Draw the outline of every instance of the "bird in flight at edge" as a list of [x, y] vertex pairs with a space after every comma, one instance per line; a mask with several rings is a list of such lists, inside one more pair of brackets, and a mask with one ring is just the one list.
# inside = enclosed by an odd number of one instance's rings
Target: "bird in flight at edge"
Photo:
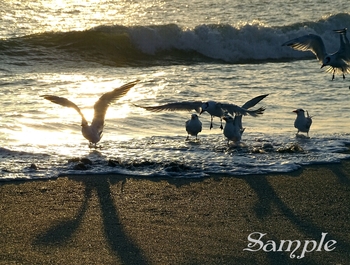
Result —
[[332, 54], [328, 54], [325, 47], [324, 43], [321, 37], [314, 34], [310, 34], [299, 37], [288, 41], [282, 44], [282, 46], [287, 46], [291, 47], [296, 50], [303, 51], [310, 51], [315, 55], [322, 65], [321, 68], [326, 67], [326, 72], [333, 72], [332, 79], [333, 81], [335, 77], [335, 73], [342, 73], [344, 80], [345, 78], [345, 73], [350, 73], [350, 44], [348, 39], [346, 35], [347, 29], [346, 28], [339, 30], [335, 30], [333, 31], [340, 34], [340, 46], [338, 51]]

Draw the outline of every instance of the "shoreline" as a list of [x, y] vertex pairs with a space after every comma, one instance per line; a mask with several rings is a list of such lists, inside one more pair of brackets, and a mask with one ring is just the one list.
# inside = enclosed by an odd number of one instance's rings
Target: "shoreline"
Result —
[[[237, 176], [214, 176], [198, 179], [183, 179], [151, 178], [116, 175], [85, 175], [63, 176], [54, 179], [36, 180], [20, 180], [0, 182], [0, 225], [0, 264], [348, 264], [350, 260], [350, 160], [344, 160], [339, 163], [306, 166], [290, 173]], [[290, 257], [292, 251], [273, 251], [273, 241], [278, 249], [281, 240], [299, 240], [302, 244], [306, 240], [316, 240], [319, 247], [322, 233], [326, 233], [321, 250], [308, 253], [301, 259]], [[265, 244], [270, 240], [266, 250], [253, 251], [243, 251], [249, 244], [248, 236], [255, 232], [266, 234], [262, 239]], [[324, 245], [330, 240], [336, 241], [334, 250], [326, 252]], [[300, 256], [303, 245], [294, 253]]]

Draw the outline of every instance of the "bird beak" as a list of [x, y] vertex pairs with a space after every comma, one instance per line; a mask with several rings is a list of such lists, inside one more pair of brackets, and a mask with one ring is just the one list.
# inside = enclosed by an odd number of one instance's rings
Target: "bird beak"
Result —
[[297, 110], [293, 110], [292, 112], [297, 113]]
[[322, 64], [321, 69], [326, 65], [324, 64]]
[[205, 111], [202, 109], [199, 114], [200, 115]]

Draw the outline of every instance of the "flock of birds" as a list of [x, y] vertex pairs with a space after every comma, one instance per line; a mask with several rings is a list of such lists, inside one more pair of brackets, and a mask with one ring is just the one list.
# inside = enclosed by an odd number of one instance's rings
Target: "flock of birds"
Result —
[[[188, 101], [178, 102], [157, 106], [144, 106], [134, 105], [150, 111], [158, 112], [163, 111], [196, 111], [186, 123], [187, 141], [191, 135], [197, 137], [202, 130], [202, 124], [197, 114], [201, 114], [205, 112], [209, 113], [211, 117], [210, 130], [213, 126], [213, 117], [220, 117], [221, 124], [220, 128], [223, 129], [223, 134], [227, 138], [228, 142], [232, 141], [236, 143], [240, 141], [243, 133], [245, 129], [242, 124], [242, 116], [247, 115], [255, 117], [264, 113], [265, 109], [263, 106], [255, 110], [249, 110], [269, 95], [268, 94], [258, 96], [248, 101], [240, 107], [234, 104], [211, 101], [204, 102], [200, 101]], [[326, 67], [326, 72], [332, 72], [332, 81], [337, 73], [341, 73], [345, 80], [345, 73], [350, 73], [350, 44], [346, 34], [347, 28], [340, 30], [333, 30], [340, 35], [340, 47], [338, 51], [332, 54], [327, 53], [322, 39], [320, 36], [312, 34], [305, 35], [285, 42], [282, 46], [289, 46], [296, 50], [305, 51], [310, 51], [315, 54], [317, 58], [322, 64], [321, 68]], [[82, 135], [89, 141], [89, 145], [96, 147], [102, 136], [106, 111], [111, 103], [124, 96], [131, 88], [137, 84], [140, 80], [135, 80], [102, 95], [94, 105], [94, 116], [90, 126], [78, 106], [69, 100], [65, 98], [52, 95], [42, 95], [43, 98], [59, 105], [75, 109], [81, 116]], [[312, 118], [306, 110], [306, 117], [304, 109], [297, 109], [293, 111], [297, 116], [294, 123], [294, 127], [298, 130], [297, 135], [301, 132], [306, 133], [309, 137], [309, 132], [312, 122]], [[225, 127], [222, 126], [222, 118], [225, 122]]]

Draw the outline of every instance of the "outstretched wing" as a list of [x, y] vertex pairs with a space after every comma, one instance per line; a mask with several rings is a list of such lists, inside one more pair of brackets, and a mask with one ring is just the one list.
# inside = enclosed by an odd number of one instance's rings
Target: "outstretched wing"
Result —
[[194, 110], [198, 113], [200, 113], [202, 104], [204, 104], [200, 101], [184, 101], [182, 102], [169, 103], [167, 104], [156, 106], [147, 106], [135, 105], [136, 107], [140, 107], [145, 109], [149, 111], [157, 112], [164, 111], [189, 111]]
[[221, 108], [225, 111], [226, 111], [232, 115], [246, 115], [248, 114], [254, 117], [258, 116], [259, 115], [264, 113], [265, 108], [260, 108], [256, 110], [248, 110], [244, 108], [238, 106], [234, 104], [221, 103]]
[[120, 98], [126, 94], [131, 88], [137, 84], [140, 80], [136, 80], [134, 81], [126, 84], [102, 95], [95, 104], [94, 107], [94, 117], [91, 126], [95, 127], [96, 129], [101, 130], [103, 129], [104, 121], [106, 112], [110, 104], [114, 101]]
[[343, 64], [338, 72], [349, 73], [350, 71], [350, 43], [346, 35], [347, 30], [345, 27], [344, 29], [338, 30], [333, 30], [336, 32], [340, 34], [340, 47], [337, 53], [337, 59], [343, 61]]
[[308, 34], [288, 41], [282, 44], [282, 46], [287, 46], [291, 47], [296, 50], [303, 51], [310, 51], [315, 54], [318, 60], [322, 62], [326, 55], [326, 51], [325, 46], [321, 37], [317, 35], [312, 34]]
[[76, 104], [69, 100], [65, 98], [52, 95], [42, 95], [41, 97], [54, 103], [65, 107], [69, 107], [74, 109], [81, 115], [82, 119], [82, 120], [86, 122], [85, 118], [80, 109]]
[[[242, 105], [242, 108], [247, 110], [253, 107], [270, 94], [264, 94], [266, 95], [261, 95], [253, 98]], [[234, 119], [234, 123], [240, 128], [241, 132], [242, 135], [244, 131], [244, 129], [242, 123], [242, 115], [235, 115]], [[258, 108], [260, 109], [256, 110], [256, 113], [261, 114], [262, 114], [265, 109], [263, 108]]]
[[242, 104], [242, 108], [247, 109], [248, 109], [255, 106], [257, 104], [262, 100], [270, 94], [264, 94], [266, 95], [262, 95], [255, 97], [252, 99], [248, 101], [243, 105]]

